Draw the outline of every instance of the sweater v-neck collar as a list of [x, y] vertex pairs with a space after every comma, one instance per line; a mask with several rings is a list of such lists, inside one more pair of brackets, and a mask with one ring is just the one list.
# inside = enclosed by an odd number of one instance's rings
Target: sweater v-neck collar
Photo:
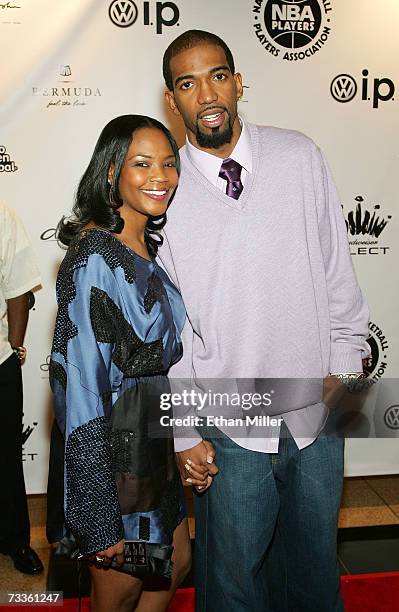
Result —
[[259, 163], [259, 136], [257, 126], [246, 122], [246, 126], [249, 132], [251, 142], [252, 158], [252, 171], [246, 178], [243, 190], [238, 200], [236, 200], [228, 196], [208, 180], [204, 176], [194, 165], [187, 154], [185, 145], [180, 152], [183, 162], [183, 168], [191, 173], [195, 179], [199, 183], [212, 194], [212, 198], [218, 202], [240, 212], [246, 212], [246, 204], [249, 198], [256, 180]]

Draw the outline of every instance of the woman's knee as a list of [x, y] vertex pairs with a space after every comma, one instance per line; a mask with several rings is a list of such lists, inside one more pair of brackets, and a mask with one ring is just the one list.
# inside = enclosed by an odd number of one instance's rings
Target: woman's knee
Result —
[[173, 581], [176, 586], [187, 576], [191, 568], [191, 543], [189, 533], [187, 518], [184, 518], [174, 531], [173, 543], [174, 551], [172, 558], [173, 562]]
[[107, 570], [90, 568], [91, 580], [91, 605], [92, 612], [129, 612], [133, 609], [139, 598], [142, 590], [142, 581], [126, 574], [111, 569]]
[[191, 547], [186, 547], [184, 551], [180, 551], [179, 556], [174, 560], [173, 575], [174, 580], [178, 586], [189, 573], [191, 569], [192, 564]]

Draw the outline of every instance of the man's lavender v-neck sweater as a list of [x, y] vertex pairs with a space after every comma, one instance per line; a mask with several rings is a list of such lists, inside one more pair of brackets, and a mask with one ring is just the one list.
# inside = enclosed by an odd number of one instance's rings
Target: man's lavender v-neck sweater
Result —
[[247, 123], [251, 140], [254, 170], [247, 177], [243, 191], [238, 201], [230, 198], [208, 181], [192, 164], [183, 147], [181, 151], [182, 175], [176, 195], [169, 209], [164, 244], [160, 250], [160, 260], [182, 293], [190, 325], [186, 323], [183, 359], [170, 370], [173, 377], [219, 378], [324, 377], [330, 372], [362, 372], [362, 360], [369, 352], [367, 343], [368, 311], [356, 279], [350, 255], [342, 209], [330, 172], [320, 151], [310, 139], [298, 132], [269, 127], [262, 127]]

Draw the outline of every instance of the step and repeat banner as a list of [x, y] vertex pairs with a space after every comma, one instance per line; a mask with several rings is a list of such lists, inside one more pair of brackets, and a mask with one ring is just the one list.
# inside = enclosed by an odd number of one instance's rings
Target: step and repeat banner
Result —
[[[49, 356], [55, 313], [55, 278], [63, 253], [54, 238], [54, 229], [61, 215], [69, 212], [77, 184], [86, 166], [101, 129], [114, 116], [129, 113], [151, 114], [169, 125], [181, 145], [184, 139], [183, 127], [168, 112], [163, 99], [162, 56], [167, 45], [184, 30], [198, 28], [217, 33], [230, 45], [245, 86], [239, 113], [252, 122], [297, 129], [312, 137], [327, 155], [340, 193], [354, 265], [371, 310], [370, 337], [371, 356], [367, 364], [370, 403], [354, 416], [354, 410], [345, 415], [362, 423], [362, 437], [347, 440], [346, 471], [348, 475], [399, 473], [399, 394], [394, 391], [399, 366], [398, 267], [399, 216], [398, 195], [399, 38], [397, 34], [399, 3], [395, 0], [212, 0], [78, 0], [14, 0], [0, 2], [1, 100], [0, 163], [0, 196], [18, 211], [29, 233], [38, 256], [43, 282], [31, 314], [26, 342], [30, 352], [24, 370], [25, 401], [24, 428], [24, 462], [28, 491], [36, 494], [46, 489], [49, 438], [52, 416], [48, 379]], [[372, 410], [377, 395], [383, 408], [377, 418]], [[373, 384], [385, 379], [386, 385]]]

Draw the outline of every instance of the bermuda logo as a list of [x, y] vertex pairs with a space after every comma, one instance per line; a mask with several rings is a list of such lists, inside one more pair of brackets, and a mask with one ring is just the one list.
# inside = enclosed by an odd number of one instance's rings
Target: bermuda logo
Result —
[[332, 10], [331, 2], [326, 0], [255, 0], [252, 9], [254, 21], [253, 26], [257, 37], [264, 49], [276, 57], [281, 56], [284, 60], [293, 61], [305, 59], [315, 54], [327, 41], [331, 32], [329, 14]]
[[351, 101], [356, 95], [357, 91], [357, 84], [353, 77], [349, 75], [345, 74], [340, 74], [333, 79], [330, 86], [330, 91], [332, 96], [336, 101], [344, 103]]
[[384, 422], [387, 427], [391, 429], [398, 430], [399, 428], [399, 405], [394, 405], [389, 407], [386, 411], [384, 415]]
[[111, 4], [109, 8], [109, 16], [111, 20], [116, 26], [125, 28], [130, 26], [134, 24], [137, 18], [138, 14], [138, 10], [136, 4], [131, 0], [114, 0]]
[[72, 73], [70, 65], [61, 65], [60, 68], [59, 74], [64, 77], [68, 77], [72, 75]]
[[72, 79], [72, 70], [70, 64], [64, 64], [59, 66], [57, 73], [57, 81], [55, 85], [43, 87], [32, 87], [32, 95], [36, 97], [44, 97], [46, 104], [46, 108], [75, 108], [85, 106], [88, 104], [90, 98], [103, 95], [98, 87], [88, 86], [81, 86]]

